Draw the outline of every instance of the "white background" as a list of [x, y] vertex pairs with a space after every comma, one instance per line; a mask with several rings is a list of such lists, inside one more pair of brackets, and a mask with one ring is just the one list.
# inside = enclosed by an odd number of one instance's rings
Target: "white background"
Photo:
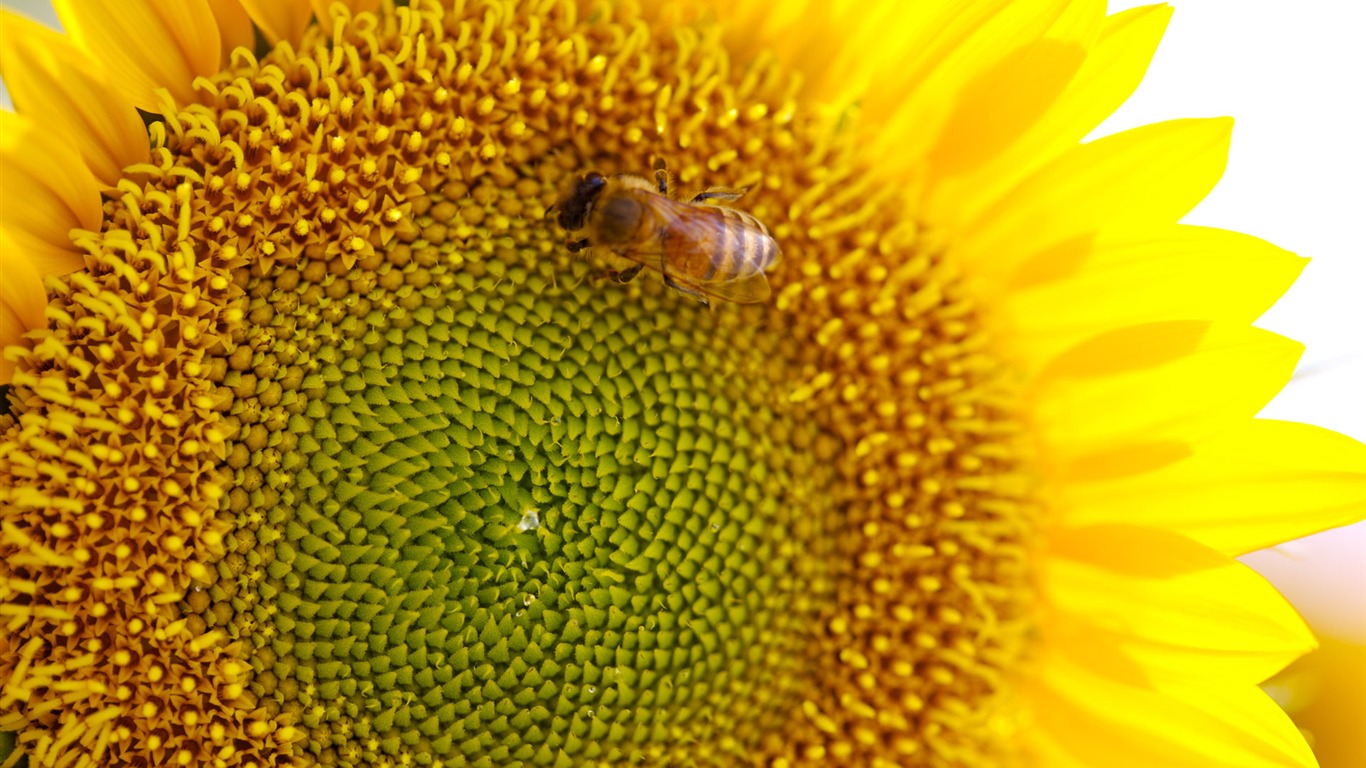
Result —
[[[1247, 232], [1314, 259], [1299, 281], [1258, 325], [1306, 343], [1307, 351], [1292, 383], [1262, 413], [1267, 417], [1319, 424], [1366, 441], [1366, 184], [1366, 10], [1360, 0], [1181, 0], [1149, 74], [1135, 96], [1095, 133], [1099, 135], [1176, 117], [1232, 115], [1236, 120], [1229, 167], [1221, 184], [1185, 221]], [[1313, 537], [1245, 558], [1287, 592], [1318, 630], [1366, 642], [1366, 523]], [[43, 0], [0, 0], [32, 17], [52, 19], [50, 5]], [[1112, 12], [1146, 3], [1111, 0]]]

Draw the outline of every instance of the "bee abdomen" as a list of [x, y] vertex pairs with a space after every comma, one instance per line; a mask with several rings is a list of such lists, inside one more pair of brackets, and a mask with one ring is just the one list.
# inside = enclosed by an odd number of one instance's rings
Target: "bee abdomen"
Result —
[[762, 223], [747, 213], [734, 209], [717, 207], [721, 225], [716, 248], [712, 252], [706, 280], [723, 281], [763, 272], [776, 261], [778, 250], [776, 243]]

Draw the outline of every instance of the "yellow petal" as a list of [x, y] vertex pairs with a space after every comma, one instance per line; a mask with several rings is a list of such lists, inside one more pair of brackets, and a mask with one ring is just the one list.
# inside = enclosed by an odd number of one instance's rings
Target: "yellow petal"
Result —
[[[1048, 364], [1037, 380], [1033, 410], [1048, 462], [1057, 467], [1111, 456], [1125, 445], [1158, 441], [1190, 441], [1213, 435], [1251, 418], [1288, 382], [1303, 346], [1267, 331], [1239, 325], [1212, 325], [1199, 321], [1170, 321], [1142, 325], [1105, 333], [1072, 348]], [[1123, 468], [1103, 467], [1091, 471], [1120, 472]]]
[[113, 187], [127, 166], [147, 160], [150, 151], [147, 132], [133, 105], [122, 97], [102, 71], [76, 48], [66, 36], [8, 11], [0, 11], [0, 31], [7, 43], [0, 47], [0, 68], [19, 112], [48, 131], [62, 134], [69, 145], [76, 148], [93, 175], [107, 187]]
[[0, 294], [0, 385], [9, 383], [13, 375], [15, 365], [3, 356], [3, 348], [21, 342], [23, 334], [30, 330], [43, 326], [46, 297], [41, 277], [35, 266], [18, 252], [11, 238], [0, 231]]
[[871, 74], [860, 106], [870, 130], [870, 156], [880, 157], [879, 172], [895, 175], [915, 172], [927, 152], [938, 140], [959, 96], [973, 79], [1023, 47], [1037, 41], [1067, 10], [1070, 3], [1042, 0], [1009, 3], [987, 19], [980, 20], [967, 37], [953, 40], [954, 46], [935, 58], [907, 48], [900, 37], [886, 29], [874, 47], [863, 49], [872, 52]]
[[937, 143], [929, 152], [927, 159], [934, 187], [942, 177], [971, 172], [1001, 154], [1050, 108], [1076, 74], [1086, 57], [1085, 47], [1077, 43], [1043, 38], [1022, 46], [975, 76], [964, 88], [951, 115], [947, 118]]
[[1290, 714], [1297, 725], [1308, 734], [1316, 755], [1326, 766], [1350, 766], [1366, 754], [1366, 730], [1360, 726], [1366, 719], [1366, 648], [1361, 639], [1351, 640], [1326, 635], [1321, 637], [1321, 647], [1301, 659], [1264, 687]]
[[53, 0], [59, 19], [78, 45], [91, 57], [107, 68], [111, 80], [131, 103], [144, 110], [156, 113], [162, 109], [154, 93], [159, 88], [166, 88], [180, 105], [195, 101], [192, 84], [195, 77], [211, 75], [219, 69], [221, 41], [216, 22], [206, 0], [178, 0], [174, 2], [158, 2], [154, 0], [124, 0], [118, 3], [109, 3], [102, 0]]
[[250, 17], [240, 0], [208, 0], [209, 7], [217, 23], [221, 43], [219, 66], [225, 68], [230, 64], [232, 51], [239, 47], [244, 47], [249, 50], [253, 50], [255, 46], [255, 31]]
[[68, 232], [74, 228], [98, 229], [102, 218], [99, 183], [80, 159], [69, 150], [62, 138], [13, 113], [0, 112], [0, 192], [5, 203], [0, 208], [0, 228], [13, 248], [5, 254], [6, 264], [25, 259], [42, 275], [66, 273], [84, 267], [83, 253], [72, 245]]
[[998, 61], [976, 73], [956, 96], [956, 104], [926, 160], [930, 168], [929, 185], [936, 191], [946, 177], [970, 173], [1000, 156], [1005, 149], [1019, 140], [1044, 115], [1052, 111], [1054, 103], [1069, 86], [1085, 60], [1104, 19], [1104, 3], [1076, 2], [1068, 6], [1041, 38], [1024, 43]]
[[1218, 229], [1173, 225], [1104, 237], [1095, 242], [1085, 238], [1065, 241], [1028, 261], [1007, 281], [1004, 310], [1011, 335], [1011, 353], [1022, 357], [1032, 369], [1087, 338], [1106, 331], [1139, 324], [1184, 319], [1212, 320], [1237, 324], [1250, 323], [1269, 307], [1299, 274], [1308, 261], [1251, 236]]
[[295, 46], [302, 40], [303, 34], [313, 16], [313, 8], [308, 0], [239, 0], [269, 42], [274, 43], [284, 40]]
[[1047, 554], [1040, 558], [1042, 593], [1059, 614], [1081, 619], [1083, 631], [1051, 633], [1048, 642], [1072, 658], [1095, 658], [1103, 651], [1124, 662], [1102, 665], [1113, 670], [1143, 670], [1139, 679], [1128, 678], [1134, 685], [1164, 680], [1220, 684], [1260, 683], [1315, 646], [1312, 632], [1284, 597], [1256, 572], [1235, 560], [1179, 534], [1134, 525], [1118, 524], [1055, 530], [1047, 538]]
[[1042, 666], [1041, 680], [1030, 696], [1037, 730], [1081, 765], [1120, 768], [1280, 768], [1318, 765], [1305, 742], [1283, 711], [1255, 686], [1201, 686], [1156, 689], [1123, 683], [1058, 656], [1049, 656]]
[[[1086, 52], [1085, 61], [1044, 115], [997, 157], [970, 172], [940, 177], [933, 182], [931, 196], [925, 201], [927, 219], [949, 226], [971, 219], [1037, 169], [1080, 141], [1132, 94], [1145, 73], [1172, 13], [1170, 6], [1150, 6], [1131, 10], [1105, 18], [1094, 42]], [[1087, 42], [1085, 36], [1055, 38], [1051, 29], [1049, 39], [1080, 44]]]
[[[842, 122], [850, 110], [861, 114], [881, 170], [907, 187], [906, 174], [919, 173], [922, 155], [942, 136], [953, 139], [942, 127], [965, 85], [1023, 46], [1037, 42], [1044, 34], [1069, 40], [1098, 25], [1105, 12], [1103, 0], [960, 0], [930, 0], [910, 3], [893, 0], [841, 0], [773, 3], [762, 0], [706, 0], [705, 5], [725, 23], [727, 46], [743, 57], [772, 54], [804, 75], [803, 99], [827, 107]], [[1021, 113], [995, 133], [1002, 136], [1020, 130]], [[691, 16], [679, 11], [681, 20]]]
[[1210, 191], [1225, 169], [1232, 122], [1231, 118], [1178, 120], [1144, 126], [1076, 147], [1031, 176], [973, 221], [964, 225], [957, 251], [963, 259], [986, 274], [1013, 274], [1021, 262], [1057, 244], [1104, 231], [1175, 223]]
[[1028, 764], [1050, 768], [1095, 768], [1095, 766], [1082, 762], [1071, 754], [1063, 745], [1068, 740], [1068, 733], [1064, 731], [1056, 732], [1046, 731], [1040, 728], [1033, 728], [1027, 739], [1027, 753], [1031, 759]]
[[1237, 555], [1366, 518], [1366, 445], [1339, 434], [1310, 425], [1256, 419], [1195, 443], [1138, 473], [1117, 475], [1090, 471], [1074, 463], [1071, 476], [1060, 484], [1060, 504], [1070, 526], [1139, 521], [1144, 525], [1182, 533], [1225, 553]]
[[1086, 49], [1093, 45], [1106, 20], [1106, 3], [1099, 0], [1073, 0], [1061, 13], [1045, 34], [1046, 39], [1076, 42]]
[[858, 98], [886, 72], [897, 72], [911, 80], [922, 77], [969, 38], [975, 30], [1010, 4], [1009, 0], [929, 0], [910, 4], [896, 0], [798, 0], [776, 4], [767, 0], [706, 0], [705, 5], [727, 26], [727, 48], [749, 57], [770, 51], [790, 67], [804, 72], [806, 83], [804, 95], [810, 101], [848, 103]]

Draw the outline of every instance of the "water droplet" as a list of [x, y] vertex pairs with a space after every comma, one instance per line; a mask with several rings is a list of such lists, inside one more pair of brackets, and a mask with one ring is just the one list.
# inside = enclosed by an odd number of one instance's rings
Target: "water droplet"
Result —
[[717, 524], [713, 523], [710, 527], [710, 528], [713, 532], [717, 532], [720, 528], [719, 524]]
[[523, 596], [523, 602], [524, 606], [529, 606], [536, 601], [536, 596], [528, 593]]
[[540, 521], [538, 509], [529, 507], [523, 510], [520, 520], [516, 527], [519, 531], [524, 532], [538, 529], [540, 526]]
[[588, 694], [592, 694], [596, 693], [596, 686], [592, 685], [587, 686], [587, 688]]

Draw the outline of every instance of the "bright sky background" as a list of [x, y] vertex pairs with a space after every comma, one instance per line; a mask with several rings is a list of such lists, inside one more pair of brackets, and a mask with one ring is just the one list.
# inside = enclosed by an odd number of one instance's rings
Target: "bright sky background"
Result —
[[[1259, 322], [1260, 326], [1304, 342], [1308, 347], [1294, 380], [1263, 413], [1265, 417], [1316, 423], [1366, 441], [1366, 211], [1366, 47], [1360, 40], [1366, 25], [1366, 4], [1355, 0], [1175, 0], [1176, 14], [1148, 75], [1136, 94], [1095, 135], [1178, 117], [1233, 115], [1236, 119], [1229, 168], [1217, 189], [1185, 220], [1189, 223], [1233, 229], [1256, 235], [1314, 260], [1285, 298]], [[1319, 629], [1366, 641], [1366, 527], [1365, 523], [1250, 556], [1247, 560], [1276, 582]], [[53, 19], [47, 0], [0, 0], [0, 4], [37, 18]], [[1111, 11], [1147, 4], [1128, 0], [1110, 0]]]

